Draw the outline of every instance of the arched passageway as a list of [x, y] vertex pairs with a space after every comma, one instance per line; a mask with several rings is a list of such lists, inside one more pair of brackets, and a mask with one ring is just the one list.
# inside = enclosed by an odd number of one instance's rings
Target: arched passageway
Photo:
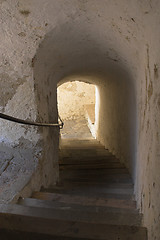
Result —
[[[160, 187], [159, 168], [160, 122], [160, 96], [159, 77], [160, 59], [158, 50], [160, 44], [159, 40], [160, 32], [159, 24], [160, 20], [159, 10], [160, 6], [160, 1], [138, 1], [118, 0], [114, 1], [104, 0], [68, 0], [55, 1], [45, 0], [19, 1], [1, 0], [1, 43], [0, 76], [1, 82], [0, 107], [2, 112], [19, 118], [51, 122], [57, 122], [57, 97], [56, 93], [57, 85], [60, 81], [68, 81], [72, 76], [81, 77], [98, 86], [99, 100], [99, 123], [97, 127], [99, 140], [111, 151], [126, 163], [132, 173], [133, 179], [136, 180], [135, 189], [136, 197], [139, 209], [144, 213], [144, 225], [148, 227], [149, 233], [149, 239], [159, 239], [160, 234], [159, 221], [160, 212], [159, 201], [159, 191]], [[32, 192], [32, 189], [37, 189], [42, 185], [55, 184], [58, 178], [58, 138], [59, 134], [57, 129], [40, 129], [14, 125], [1, 120], [0, 127], [1, 131], [2, 165], [5, 170], [1, 175], [0, 186], [3, 190], [0, 195], [3, 201], [9, 201], [16, 196], [16, 192]], [[13, 160], [9, 149], [14, 149]], [[2, 154], [6, 148], [8, 156]], [[14, 170], [18, 169], [19, 178]], [[22, 191], [24, 185], [27, 190]]]
[[[58, 116], [57, 105], [57, 84], [61, 84], [68, 81], [75, 81], [81, 79], [81, 81], [88, 82], [97, 86], [98, 91], [97, 98], [97, 103], [98, 119], [96, 128], [97, 138], [101, 143], [126, 164], [132, 174], [134, 180], [136, 164], [136, 112], [135, 89], [130, 75], [124, 67], [113, 61], [109, 61], [105, 55], [101, 45], [96, 38], [90, 38], [91, 44], [81, 40], [86, 37], [85, 28], [74, 36], [74, 24], [71, 29], [67, 27], [69, 26], [65, 24], [59, 28], [49, 33], [41, 44], [34, 59], [34, 70], [35, 88], [37, 95], [37, 104], [39, 111], [39, 117], [48, 121], [56, 121]], [[57, 140], [57, 136], [50, 132], [48, 133], [50, 141]], [[53, 152], [47, 151], [46, 153], [51, 155], [47, 158], [52, 158]], [[48, 141], [47, 146], [48, 146], [52, 143]], [[61, 39], [61, 41], [57, 41], [57, 39]], [[45, 138], [47, 135], [45, 132]]]

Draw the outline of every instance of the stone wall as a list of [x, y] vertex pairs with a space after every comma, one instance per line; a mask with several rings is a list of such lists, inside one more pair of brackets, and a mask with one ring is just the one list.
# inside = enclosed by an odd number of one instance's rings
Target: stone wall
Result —
[[139, 206], [144, 214], [144, 224], [148, 227], [149, 231], [149, 239], [159, 239], [160, 235], [160, 230], [159, 226], [160, 218], [160, 204], [159, 200], [160, 194], [160, 177], [159, 173], [160, 163], [159, 159], [160, 155], [160, 149], [159, 151], [160, 141], [160, 89], [159, 80], [160, 58], [159, 54], [157, 50], [159, 46], [160, 29], [156, 27], [158, 22], [160, 21], [160, 17], [158, 11], [156, 10], [160, 5], [156, 5], [152, 1], [151, 5], [153, 9], [150, 8], [150, 13], [147, 17], [145, 22], [147, 26], [145, 30], [145, 38], [143, 47], [141, 49], [141, 64], [139, 68], [139, 73], [138, 75], [139, 83], [137, 83], [138, 95], [138, 118], [139, 122], [138, 129], [138, 138], [137, 142], [138, 148], [138, 152], [137, 157], [138, 161], [137, 165], [136, 184], [136, 191], [138, 199]]

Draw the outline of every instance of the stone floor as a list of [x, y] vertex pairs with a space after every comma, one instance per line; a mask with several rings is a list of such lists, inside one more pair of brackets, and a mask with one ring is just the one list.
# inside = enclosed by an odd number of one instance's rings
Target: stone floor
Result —
[[73, 138], [77, 139], [81, 138], [85, 139], [89, 138], [93, 138], [91, 133], [89, 129], [87, 124], [89, 123], [87, 121], [84, 117], [83, 119], [79, 119], [69, 120], [64, 121], [64, 127], [61, 131], [61, 137], [64, 138]]
[[134, 188], [130, 174], [124, 165], [113, 155], [98, 142], [94, 139], [62, 139], [59, 154], [60, 181], [56, 186], [52, 186], [47, 189], [43, 188], [38, 192], [33, 192], [31, 196], [26, 198], [19, 198], [17, 204], [0, 204], [0, 219], [2, 232], [0, 232], [0, 240], [20, 239], [29, 240], [35, 239], [38, 240], [46, 239], [51, 240], [147, 240], [147, 229], [142, 226], [141, 221], [143, 216], [139, 212], [136, 206], [136, 202], [134, 199]]

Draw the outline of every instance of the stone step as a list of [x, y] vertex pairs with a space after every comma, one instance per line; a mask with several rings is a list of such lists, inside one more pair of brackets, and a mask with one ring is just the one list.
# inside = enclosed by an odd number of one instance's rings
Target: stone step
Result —
[[49, 209], [53, 212], [54, 216], [56, 216], [64, 219], [65, 218], [72, 220], [84, 222], [88, 222], [106, 224], [121, 225], [140, 226], [141, 224], [141, 216], [136, 209], [132, 209], [113, 207], [106, 207], [88, 206], [79, 204], [63, 203], [55, 201], [49, 201], [30, 198], [31, 199], [27, 198], [28, 199], [21, 199], [18, 203], [24, 206], [43, 208]]
[[107, 197], [99, 196], [101, 197], [77, 195], [69, 194], [65, 194], [46, 192], [34, 192], [32, 196], [32, 198], [34, 198], [42, 200], [54, 201], [62, 203], [71, 204], [78, 204], [84, 206], [109, 207], [119, 208], [126, 209], [136, 209], [136, 203], [134, 200], [130, 199], [125, 199], [115, 198], [118, 196], [114, 195], [108, 196], [108, 199]]
[[61, 152], [65, 151], [63, 152], [73, 152], [71, 151], [75, 152], [79, 152], [83, 150], [86, 152], [104, 152], [109, 153], [111, 154], [109, 150], [104, 148], [105, 147], [99, 144], [84, 144], [80, 143], [79, 147], [77, 144], [77, 146], [75, 145], [71, 146], [63, 145], [63, 147], [59, 148], [60, 153]]
[[81, 148], [103, 148], [105, 147], [96, 140], [94, 139], [61, 139], [60, 142], [60, 149], [69, 148], [67, 149], [72, 148], [72, 149], [76, 148], [80, 149]]
[[[64, 171], [62, 169], [60, 172], [60, 179], [73, 179], [73, 181], [76, 179], [83, 179], [87, 181], [90, 180], [95, 180], [99, 182], [100, 181], [105, 181], [103, 182], [110, 180], [116, 181], [120, 181], [121, 180], [127, 182], [128, 180], [128, 183], [132, 183], [132, 180], [129, 174], [124, 172], [124, 174], [122, 171], [122, 173], [118, 171], [113, 171], [117, 169], [111, 169], [111, 170], [112, 171], [107, 171], [101, 172], [100, 169], [95, 169], [95, 171], [89, 171], [89, 169], [83, 170], [85, 171], [78, 169], [69, 169]], [[110, 170], [110, 169], [106, 169], [106, 170]]]
[[[69, 177], [76, 177], [81, 178], [85, 177], [92, 178], [105, 178], [103, 179], [108, 178], [116, 178], [127, 179], [131, 179], [129, 173], [121, 171], [121, 170], [124, 170], [120, 168], [120, 172], [115, 169], [105, 169], [103, 170], [107, 170], [102, 172], [98, 170], [100, 169], [96, 169], [92, 171], [88, 170], [90, 169], [84, 170], [79, 170], [81, 169], [77, 170], [72, 170], [60, 171], [60, 176]], [[118, 168], [117, 170], [119, 170]]]
[[93, 182], [99, 183], [103, 182], [101, 183], [120, 183], [124, 184], [124, 183], [128, 184], [132, 184], [132, 181], [130, 177], [123, 175], [125, 176], [121, 175], [116, 175], [118, 176], [113, 175], [105, 176], [106, 175], [102, 176], [90, 176], [86, 175], [78, 176], [73, 176], [75, 175], [71, 176], [66, 174], [61, 176], [61, 174], [60, 173], [61, 182], [66, 181], [83, 182], [90, 182], [94, 183]]
[[96, 158], [98, 157], [89, 157], [85, 158], [87, 157], [78, 158], [64, 157], [63, 158], [59, 160], [59, 164], [67, 164], [65, 165], [70, 164], [90, 164], [92, 163], [97, 164], [101, 164], [111, 162], [118, 162], [120, 161], [113, 156], [109, 156], [111, 157]]
[[108, 171], [100, 172], [99, 169], [95, 169], [94, 173], [93, 171], [85, 170], [84, 171], [80, 170], [72, 170], [60, 171], [60, 177], [65, 176], [63, 177], [68, 177], [73, 178], [71, 177], [75, 178], [73, 177], [82, 178], [93, 178], [97, 179], [98, 178], [105, 179], [112, 178], [127, 179], [131, 179], [130, 175], [128, 175], [130, 174], [124, 171], [124, 173], [120, 171], [121, 172], [115, 171], [113, 171], [117, 169], [111, 169], [111, 171]]
[[107, 192], [102, 188], [91, 188], [91, 190], [87, 188], [80, 188], [68, 187], [60, 186], [56, 185], [51, 188], [46, 188], [48, 189], [41, 188], [41, 192], [46, 192], [62, 194], [76, 195], [83, 196], [99, 198], [112, 198], [128, 200], [134, 200], [134, 195], [132, 190], [132, 193], [128, 193], [120, 192], [122, 193], [112, 192]]
[[94, 148], [96, 149], [68, 149], [70, 150], [66, 149], [63, 149], [59, 151], [59, 158], [68, 157], [80, 158], [85, 157], [83, 158], [92, 157], [115, 157], [115, 156], [111, 154], [108, 150], [102, 149], [98, 149]]
[[131, 183], [127, 182], [111, 181], [111, 180], [107, 182], [108, 181], [97, 181], [94, 179], [90, 179], [87, 181], [84, 179], [74, 179], [74, 183], [72, 180], [73, 179], [61, 179], [61, 181], [59, 183], [60, 186], [69, 187], [81, 187], [82, 189], [83, 185], [85, 187], [97, 187], [102, 188], [100, 187], [107, 189], [121, 189], [125, 190], [128, 189], [133, 190], [133, 185], [131, 181]]
[[77, 165], [69, 164], [68, 165], [62, 164], [60, 166], [60, 170], [69, 169], [111, 169], [120, 168], [124, 168], [124, 165], [122, 163], [116, 162], [107, 162], [109, 163], [100, 164], [102, 163], [94, 164], [95, 163], [91, 164], [93, 163], [89, 164], [75, 164]]
[[85, 182], [80, 182], [64, 181], [63, 183], [63, 181], [59, 183], [59, 186], [65, 189], [73, 189], [78, 188], [76, 189], [81, 189], [82, 191], [88, 188], [91, 192], [92, 189], [93, 191], [97, 189], [97, 188], [103, 192], [106, 193], [115, 193], [132, 194], [133, 192], [133, 184], [131, 183], [115, 183], [99, 182], [99, 183], [95, 181]]
[[89, 184], [100, 185], [104, 185], [117, 184], [115, 183], [120, 184], [124, 184], [130, 186], [132, 184], [132, 180], [127, 178], [120, 178], [112, 176], [110, 177], [104, 177], [99, 178], [89, 177], [87, 179], [87, 176], [83, 178], [73, 177], [68, 176], [68, 177], [63, 176], [62, 178], [61, 176], [61, 180], [60, 183], [63, 184], [63, 183], [66, 184], [72, 183], [74, 181], [73, 187], [76, 183], [77, 183], [81, 184], [79, 183], [85, 184], [83, 183]]
[[75, 169], [71, 170], [69, 169], [65, 169], [65, 171], [60, 171], [61, 174], [71, 174], [73, 173], [77, 175], [75, 176], [86, 174], [90, 176], [99, 175], [99, 176], [103, 175], [107, 175], [106, 176], [114, 174], [116, 177], [116, 174], [129, 174], [128, 170], [125, 168], [113, 168], [111, 169]]
[[82, 144], [78, 145], [80, 146], [74, 145], [73, 146], [67, 145], [61, 145], [59, 149], [60, 152], [63, 151], [61, 152], [66, 151], [64, 152], [69, 151], [73, 151], [71, 150], [76, 151], [82, 151], [82, 150], [86, 151], [90, 150], [89, 151], [95, 150], [100, 151], [102, 150], [103, 152], [104, 150], [109, 152], [109, 150], [104, 148], [105, 147], [99, 144], [87, 144], [89, 145]]
[[63, 184], [52, 187], [53, 191], [59, 193], [61, 193], [78, 194], [88, 195], [92, 194], [96, 196], [99, 195], [104, 195], [106, 196], [111, 195], [113, 194], [118, 196], [119, 195], [124, 197], [122, 198], [133, 198], [133, 188], [108, 188], [105, 186], [101, 185], [92, 186], [94, 185], [88, 185], [84, 184], [80, 186], [81, 185], [76, 185], [68, 184], [66, 183], [65, 185]]
[[79, 210], [87, 212], [87, 211], [100, 213], [101, 212], [107, 212], [116, 211], [121, 213], [123, 212], [127, 213], [128, 212], [132, 213], [132, 212], [137, 214], [138, 212], [134, 201], [130, 202], [124, 201], [116, 201], [116, 199], [109, 199], [108, 201], [102, 202], [102, 200], [98, 202], [98, 205], [93, 203], [93, 199], [89, 201], [88, 198], [86, 203], [84, 200], [79, 196], [76, 197], [78, 198], [71, 199], [64, 196], [60, 196], [60, 198], [49, 200], [43, 200], [35, 198], [20, 198], [17, 203], [25, 206], [40, 207], [52, 208], [61, 209], [66, 209]]
[[71, 216], [69, 214], [63, 218], [59, 213], [55, 214], [55, 210], [43, 208], [32, 207], [28, 207], [14, 204], [10, 205], [0, 204], [0, 223], [1, 221], [0, 229], [12, 230], [47, 234], [55, 236], [60, 236], [76, 238], [97, 239], [113, 240], [117, 239], [124, 240], [147, 240], [147, 235], [145, 227], [130, 226], [120, 225], [115, 225], [96, 223], [92, 220], [94, 222], [88, 222], [86, 221], [82, 222], [78, 220], [70, 220]]
[[90, 144], [88, 145], [80, 144], [80, 146], [74, 145], [75, 146], [64, 145], [59, 148], [60, 153], [61, 152], [65, 151], [64, 152], [78, 151], [78, 152], [83, 150], [87, 152], [88, 151], [105, 151], [109, 152], [109, 150], [104, 148], [102, 145], [98, 144]]
[[[9, 230], [3, 229], [1, 230], [0, 228], [0, 239], [3, 240], [35, 240], [88, 240], [88, 238], [75, 238], [60, 236], [55, 236], [41, 233], [37, 233], [21, 231]], [[95, 239], [89, 239], [92, 240], [97, 240]]]

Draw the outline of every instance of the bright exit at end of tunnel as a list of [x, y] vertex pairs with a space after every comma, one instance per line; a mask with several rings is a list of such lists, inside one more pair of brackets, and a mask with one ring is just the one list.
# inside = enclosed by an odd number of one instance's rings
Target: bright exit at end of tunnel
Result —
[[95, 85], [83, 82], [77, 81], [70, 81], [65, 83], [64, 83], [58, 87], [57, 91], [58, 101], [58, 108], [59, 114], [62, 118], [65, 124], [63, 130], [61, 130], [61, 137], [64, 138], [91, 138], [95, 137], [95, 126], [94, 128], [95, 120], [95, 106], [96, 96]]

